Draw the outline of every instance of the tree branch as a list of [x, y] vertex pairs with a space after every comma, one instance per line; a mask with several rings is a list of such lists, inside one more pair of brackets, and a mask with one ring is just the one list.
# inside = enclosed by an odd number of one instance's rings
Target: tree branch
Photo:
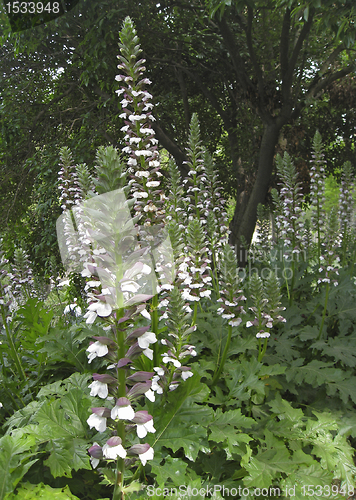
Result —
[[245, 61], [241, 58], [238, 47], [236, 45], [234, 37], [229, 27], [224, 18], [217, 21], [222, 36], [230, 55], [233, 65], [235, 71], [236, 77], [245, 92], [250, 91], [255, 91], [254, 85], [253, 85], [248, 76], [245, 69]]
[[282, 31], [281, 29], [280, 49], [281, 79], [283, 81], [288, 71], [288, 65], [289, 45], [289, 41], [290, 19], [290, 9], [287, 7], [283, 20]]
[[187, 176], [189, 170], [184, 163], [188, 160], [185, 154], [179, 147], [167, 134], [160, 126], [156, 121], [152, 125], [153, 130], [155, 131], [156, 137], [160, 143], [175, 159], [179, 169], [183, 177]]
[[305, 22], [294, 47], [289, 63], [288, 70], [285, 77], [282, 81], [282, 89], [283, 95], [289, 96], [289, 92], [292, 84], [293, 79], [293, 75], [299, 54], [302, 48], [304, 42], [310, 31], [313, 21], [314, 15], [314, 11], [312, 8], [309, 13], [308, 21]]

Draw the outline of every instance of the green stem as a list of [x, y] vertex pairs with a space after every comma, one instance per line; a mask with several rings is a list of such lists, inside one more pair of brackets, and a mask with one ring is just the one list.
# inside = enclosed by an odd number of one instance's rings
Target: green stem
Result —
[[324, 308], [323, 313], [322, 320], [320, 328], [319, 333], [317, 340], [320, 340], [322, 334], [322, 330], [324, 325], [326, 314], [328, 300], [330, 285], [331, 284], [327, 283], [326, 290], [326, 294]]
[[212, 386], [216, 384], [220, 376], [224, 366], [229, 348], [231, 340], [232, 332], [232, 326], [228, 324], [228, 336], [222, 356], [220, 364], [215, 373], [211, 384]]
[[[151, 331], [157, 335], [158, 333], [158, 308], [157, 310], [158, 302], [158, 296], [157, 294], [152, 298], [151, 309]], [[159, 344], [157, 341], [153, 346], [153, 352], [154, 350], [153, 356], [154, 366], [159, 366]]]
[[[116, 478], [113, 496], [113, 500], [124, 500], [124, 495], [123, 489], [124, 483], [124, 476], [125, 464], [123, 459], [119, 458], [118, 457], [116, 467]], [[116, 320], [115, 324], [116, 330], [116, 337], [118, 349], [118, 359], [125, 357], [125, 352], [126, 348], [125, 343], [125, 332], [123, 328], [123, 324], [119, 325]], [[126, 397], [126, 373], [124, 368], [120, 368], [117, 373], [118, 387], [118, 397]], [[125, 424], [122, 420], [117, 423], [117, 435], [121, 438], [123, 447], [125, 445]], [[124, 308], [117, 311], [116, 317], [119, 319], [124, 316]]]
[[190, 326], [194, 326], [196, 323], [198, 307], [198, 302], [195, 302], [194, 307], [194, 312], [192, 321], [192, 325]]
[[259, 338], [259, 350], [258, 361], [261, 362], [266, 352], [267, 346], [267, 338], [265, 338], [263, 349], [261, 351], [261, 341]]
[[[289, 302], [290, 300], [290, 295], [288, 283], [288, 280], [286, 276], [285, 269], [285, 263], [284, 256], [282, 256], [283, 268], [283, 272], [286, 285], [287, 292], [288, 298]], [[282, 248], [282, 253], [283, 251], [283, 246]]]
[[289, 301], [289, 305], [291, 306], [293, 301], [293, 290], [294, 286], [295, 272], [295, 264], [294, 259], [293, 257], [292, 264], [292, 277], [290, 293]]
[[24, 382], [27, 382], [27, 380], [21, 361], [19, 357], [8, 326], [4, 309], [4, 306], [1, 306], [3, 323], [5, 330], [12, 358], [21, 377]]

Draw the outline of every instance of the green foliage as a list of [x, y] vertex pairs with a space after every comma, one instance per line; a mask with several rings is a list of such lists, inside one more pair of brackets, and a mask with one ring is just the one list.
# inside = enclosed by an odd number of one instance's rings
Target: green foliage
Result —
[[63, 488], [53, 488], [48, 485], [41, 483], [36, 485], [29, 483], [25, 483], [20, 485], [22, 486], [17, 490], [16, 494], [11, 494], [6, 497], [6, 500], [12, 500], [16, 498], [20, 500], [31, 500], [35, 499], [46, 500], [51, 500], [52, 498], [60, 500], [78, 500], [78, 498], [72, 494], [67, 485]]
[[[180, 499], [179, 486], [185, 484], [197, 489], [222, 484], [226, 487], [281, 488], [283, 498], [321, 498], [320, 487], [326, 498], [329, 486], [338, 486], [334, 498], [351, 497], [356, 481], [355, 456], [356, 425], [355, 326], [354, 227], [346, 217], [342, 226], [336, 207], [323, 220], [321, 209], [313, 214], [313, 225], [303, 227], [302, 200], [296, 169], [289, 154], [277, 158], [277, 168], [282, 184], [281, 194], [272, 190], [275, 221], [280, 223], [264, 261], [258, 262], [248, 276], [237, 268], [235, 251], [224, 240], [214, 213], [221, 210], [218, 180], [211, 157], [203, 151], [198, 116], [193, 112], [188, 139], [188, 166], [193, 179], [189, 186], [181, 185], [178, 168], [169, 163], [171, 199], [168, 203], [171, 219], [168, 227], [176, 265], [194, 265], [194, 279], [183, 271], [173, 286], [167, 285], [161, 304], [156, 296], [150, 304], [151, 318], [129, 316], [134, 310], [118, 309], [106, 316], [98, 314], [95, 325], [87, 326], [83, 317], [65, 316], [32, 298], [17, 311], [10, 311], [5, 298], [8, 277], [1, 273], [2, 340], [0, 345], [2, 434], [0, 438], [0, 500], [8, 495], [27, 497], [27, 490], [40, 498], [57, 495], [51, 487], [60, 487], [62, 498], [70, 498], [68, 487], [84, 500], [97, 500], [98, 496], [112, 494], [109, 488], [125, 478], [126, 498], [160, 498], [159, 493], [149, 495], [149, 486], [174, 489], [170, 497]], [[89, 396], [88, 337], [94, 337], [101, 351], [107, 332], [116, 328], [117, 337], [111, 342], [107, 360], [95, 359], [96, 378], [102, 378], [117, 346], [124, 358], [125, 366], [115, 366], [120, 394], [126, 394], [126, 373], [145, 378], [137, 369], [164, 374], [157, 384], [155, 398], [147, 391], [149, 384], [135, 385], [137, 406], [153, 415], [155, 432], [148, 433], [146, 441], [154, 450], [154, 459], [133, 470], [121, 458], [121, 478], [110, 464], [95, 471], [89, 461], [88, 449], [95, 439], [106, 445], [112, 428], [97, 433], [88, 429], [89, 408], [113, 408], [110, 398]], [[126, 186], [125, 168], [118, 151], [112, 146], [98, 149], [95, 184], [98, 195]], [[126, 17], [121, 35], [121, 61], [134, 78], [143, 62], [134, 60], [141, 52], [133, 23]], [[97, 221], [97, 230], [112, 235], [118, 240], [111, 242], [113, 253], [124, 246], [112, 215], [119, 201], [113, 197], [90, 213]], [[151, 329], [163, 343], [156, 342], [154, 359], [140, 357], [137, 341], [142, 330]], [[76, 167], [81, 197], [91, 195], [91, 173], [84, 165]], [[292, 21], [302, 29], [319, 7], [316, 1], [311, 8], [302, 6]], [[209, 293], [195, 298], [193, 319], [187, 305], [187, 291], [200, 290], [202, 276]], [[62, 165], [75, 173], [69, 146], [61, 149]], [[132, 420], [126, 425], [118, 421], [118, 429], [138, 443]], [[128, 352], [122, 340], [125, 322], [134, 328]], [[312, 242], [319, 225], [327, 228], [324, 238], [318, 238], [318, 263]], [[314, 142], [315, 162], [322, 161], [322, 143], [317, 133]], [[92, 83], [87, 66], [80, 77], [90, 93]], [[203, 220], [203, 192], [213, 204]], [[188, 355], [197, 357], [188, 368], [178, 361]], [[336, 259], [340, 248], [340, 226], [344, 235], [342, 261]], [[229, 8], [228, 1], [209, 4], [213, 9]], [[350, 185], [352, 169], [348, 164], [343, 181]], [[240, 17], [246, 12], [244, 3], [234, 2]], [[279, 2], [279, 7], [294, 9], [295, 2]], [[206, 494], [190, 492], [185, 498], [203, 498]], [[106, 87], [97, 68], [99, 91]], [[98, 306], [88, 292], [91, 312]], [[170, 361], [160, 358], [166, 344]], [[331, 286], [331, 273], [338, 275], [336, 286]], [[259, 216], [262, 221], [267, 213], [259, 206]], [[104, 47], [100, 46], [89, 49], [100, 54]], [[297, 257], [288, 262], [288, 249]], [[285, 270], [293, 272], [291, 278], [280, 274]], [[134, 276], [128, 276], [129, 287], [134, 285]], [[233, 84], [223, 80], [223, 85], [232, 90]], [[189, 208], [183, 197], [191, 195]], [[299, 249], [307, 250], [299, 260]], [[247, 14], [256, 6], [247, 5]], [[155, 7], [142, 4], [142, 10]], [[199, 50], [193, 43], [191, 52]], [[274, 27], [275, 17], [268, 20]], [[290, 225], [286, 234], [284, 222]], [[101, 27], [105, 16], [97, 22]], [[97, 37], [89, 33], [89, 41]], [[218, 492], [215, 498], [225, 497]]]
[[97, 152], [96, 159], [98, 165], [96, 170], [98, 177], [95, 181], [95, 187], [98, 194], [102, 194], [122, 188], [126, 185], [126, 173], [124, 165], [116, 149], [111, 146], [106, 147], [100, 147]]

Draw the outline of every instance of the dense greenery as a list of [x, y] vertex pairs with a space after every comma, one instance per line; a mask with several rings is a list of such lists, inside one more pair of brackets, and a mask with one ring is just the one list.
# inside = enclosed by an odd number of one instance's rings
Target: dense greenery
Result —
[[183, 181], [178, 167], [171, 158], [168, 163], [168, 180], [160, 171], [160, 160], [154, 132], [151, 97], [133, 21], [126, 17], [120, 34], [119, 89], [125, 146], [120, 153], [111, 146], [97, 149], [95, 165], [76, 164], [68, 147], [59, 149], [58, 202], [63, 211], [57, 230], [67, 274], [46, 293], [35, 278], [27, 255], [19, 248], [12, 263], [1, 254], [0, 283], [1, 331], [0, 357], [1, 375], [0, 499], [23, 498], [137, 499], [142, 498], [210, 498], [215, 491], [215, 498], [351, 498], [356, 485], [355, 447], [356, 443], [355, 268], [356, 236], [351, 163], [342, 165], [338, 206], [325, 206], [326, 163], [321, 134], [315, 133], [311, 155], [311, 201], [306, 204], [293, 160], [287, 153], [276, 158], [278, 190], [272, 190], [273, 208], [258, 206], [258, 239], [249, 249], [246, 268], [237, 268], [235, 249], [228, 244], [227, 217], [217, 170], [202, 142], [198, 117], [192, 114], [186, 150], [188, 177]]
[[[123, 2], [115, 0], [81, 0], [75, 8], [55, 21], [14, 35], [10, 35], [5, 13], [1, 14], [2, 36], [0, 177], [0, 219], [6, 252], [12, 256], [15, 245], [25, 247], [37, 271], [49, 277], [53, 269], [59, 270], [59, 258], [55, 238], [54, 223], [60, 213], [56, 194], [58, 149], [63, 146], [70, 147], [77, 162], [93, 165], [97, 148], [101, 145], [124, 146], [119, 107], [114, 95], [114, 83], [119, 25], [126, 15], [131, 15], [139, 31], [156, 104], [154, 129], [161, 145], [175, 157], [182, 174], [187, 175], [185, 147], [191, 115], [196, 112], [200, 118], [202, 138], [214, 159], [224, 191], [237, 200], [230, 238], [235, 242], [241, 234], [249, 241], [255, 225], [257, 204], [271, 201], [268, 191], [277, 181], [272, 171], [273, 155], [286, 149], [295, 157], [305, 192], [309, 189], [308, 162], [313, 134], [319, 129], [327, 145], [328, 168], [333, 170], [353, 155], [354, 87], [354, 6], [352, 2], [307, 2], [277, 1], [267, 2], [168, 1]], [[255, 193], [246, 213], [251, 192]]]

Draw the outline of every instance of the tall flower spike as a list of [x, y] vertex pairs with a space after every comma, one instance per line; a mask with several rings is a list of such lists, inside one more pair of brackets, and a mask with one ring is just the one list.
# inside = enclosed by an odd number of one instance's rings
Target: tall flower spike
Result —
[[280, 183], [281, 187], [280, 195], [283, 203], [283, 215], [279, 217], [278, 222], [282, 223], [281, 234], [287, 247], [292, 247], [293, 252], [299, 253], [300, 249], [301, 235], [299, 230], [303, 227], [303, 223], [300, 219], [302, 197], [300, 184], [297, 182], [298, 174], [292, 161], [287, 152], [284, 152], [283, 160], [280, 155], [277, 155], [276, 160], [277, 170], [282, 183]]
[[241, 288], [242, 283], [238, 273], [238, 269], [236, 263], [236, 255], [230, 244], [225, 244], [221, 260], [219, 264], [220, 283], [220, 297], [218, 301], [222, 303], [217, 312], [218, 314], [229, 320], [228, 324], [235, 327], [240, 325], [242, 321], [240, 316], [245, 313], [243, 304], [246, 299]]
[[211, 260], [208, 258], [206, 238], [205, 232], [199, 220], [195, 219], [189, 222], [187, 230], [187, 245], [185, 251], [186, 256], [184, 260], [186, 268], [177, 275], [182, 279], [182, 283], [186, 288], [184, 292], [184, 299], [191, 301], [199, 301], [201, 297], [210, 296], [209, 284], [212, 279], [209, 272]]
[[219, 181], [217, 170], [215, 168], [213, 160], [209, 152], [205, 151], [203, 157], [203, 162], [206, 178], [206, 191], [208, 195], [205, 199], [205, 216], [208, 217], [211, 213], [212, 224], [209, 226], [214, 227], [214, 232], [208, 232], [211, 243], [215, 247], [221, 247], [228, 242], [228, 237], [230, 232], [228, 226], [228, 216], [225, 208], [226, 200], [221, 195], [221, 185]]
[[58, 174], [60, 195], [59, 199], [63, 213], [61, 217], [57, 220], [57, 229], [58, 241], [60, 248], [63, 264], [68, 271], [80, 271], [81, 267], [79, 263], [81, 259], [80, 251], [82, 250], [78, 237], [78, 229], [74, 224], [73, 214], [71, 213], [72, 208], [77, 207], [82, 200], [81, 191], [75, 165], [73, 165], [72, 155], [68, 147], [62, 147], [60, 151], [61, 168]]
[[30, 261], [25, 251], [20, 248], [16, 248], [14, 254], [14, 264], [12, 272], [9, 276], [11, 277], [11, 292], [18, 302], [24, 301], [31, 297], [34, 291], [34, 284], [33, 273]]
[[206, 223], [205, 208], [205, 201], [208, 196], [207, 187], [207, 180], [203, 163], [203, 155], [204, 151], [201, 144], [200, 135], [200, 127], [198, 117], [196, 113], [194, 113], [191, 120], [187, 151], [188, 161], [185, 163], [189, 166], [188, 178], [182, 182], [187, 185], [186, 189], [187, 195], [185, 199], [186, 203], [186, 212], [188, 215], [188, 220], [192, 220], [194, 218], [198, 218], [204, 224]]
[[170, 297], [170, 301], [167, 310], [167, 321], [166, 321], [168, 336], [171, 337], [171, 341], [163, 341], [169, 348], [168, 352], [162, 355], [162, 363], [160, 367], [154, 368], [157, 374], [153, 379], [152, 386], [152, 390], [159, 392], [166, 391], [171, 391], [177, 388], [180, 382], [185, 380], [194, 374], [185, 366], [181, 366], [186, 362], [188, 357], [196, 355], [195, 348], [188, 343], [190, 335], [197, 327], [189, 324], [190, 313], [186, 311], [185, 301], [181, 292], [176, 285], [171, 292]]
[[283, 203], [277, 189], [273, 188], [271, 191], [271, 195], [273, 203], [274, 209], [272, 215], [273, 219], [272, 220], [272, 245], [277, 245], [280, 240], [283, 226], [282, 221], [283, 207]]
[[9, 261], [4, 256], [4, 252], [1, 248], [2, 243], [2, 239], [0, 239], [0, 310], [6, 317], [9, 311], [8, 308], [10, 307], [12, 302], [12, 297], [8, 294], [11, 293], [10, 278], [8, 271], [8, 265]]
[[338, 268], [335, 264], [341, 260], [338, 254], [339, 247], [341, 246], [341, 242], [337, 210], [333, 206], [327, 219], [327, 227], [325, 241], [324, 252], [320, 259], [321, 263], [318, 271], [325, 273], [325, 277], [317, 279], [319, 284], [323, 282], [328, 284], [333, 283], [335, 287], [339, 284], [335, 276], [339, 274]]
[[76, 168], [78, 180], [79, 185], [81, 194], [81, 199], [83, 200], [94, 195], [94, 189], [95, 191], [94, 182], [92, 176], [87, 165], [85, 163], [79, 164]]
[[183, 197], [184, 191], [181, 176], [178, 168], [175, 162], [170, 158], [168, 162], [169, 181], [168, 185], [169, 189], [169, 196], [167, 202], [168, 207], [167, 212], [166, 220], [170, 220], [174, 219], [178, 223], [181, 219], [185, 208], [184, 203]]
[[76, 172], [76, 168], [73, 164], [72, 155], [68, 147], [61, 147], [60, 152], [61, 168], [58, 172], [60, 196], [59, 200], [63, 211], [67, 209], [71, 209], [73, 205], [78, 204], [81, 200], [81, 190], [78, 181], [78, 177]]
[[338, 213], [340, 229], [342, 253], [342, 258], [344, 262], [351, 237], [351, 223], [354, 207], [354, 202], [352, 194], [353, 188], [353, 183], [352, 181], [353, 175], [351, 163], [348, 160], [343, 166], [339, 198], [339, 209]]
[[159, 154], [157, 148], [158, 141], [152, 128], [152, 123], [155, 119], [152, 114], [153, 105], [150, 101], [153, 96], [144, 88], [151, 83], [149, 79], [143, 77], [145, 72], [144, 59], [138, 59], [141, 50], [134, 26], [131, 20], [128, 16], [124, 21], [120, 36], [121, 43], [119, 43], [121, 54], [117, 57], [120, 61], [118, 68], [124, 72], [115, 78], [121, 83], [121, 88], [116, 91], [119, 97], [123, 95], [121, 102], [123, 113], [119, 116], [125, 120], [125, 124], [121, 129], [125, 134], [126, 147], [122, 149], [129, 157], [127, 162], [128, 170], [131, 174], [131, 190], [135, 203], [134, 208], [138, 216], [146, 216], [145, 225], [157, 224], [164, 218], [165, 212], [163, 206], [165, 198], [162, 190], [158, 189], [161, 182], [160, 163]]
[[313, 141], [313, 148], [310, 173], [311, 180], [310, 185], [311, 211], [311, 223], [317, 235], [317, 252], [318, 264], [320, 265], [321, 246], [325, 231], [324, 224], [325, 226], [325, 212], [323, 208], [325, 200], [324, 192], [325, 188], [325, 166], [326, 162], [324, 157], [322, 141], [320, 133], [316, 131]]
[[[99, 195], [122, 188], [125, 188], [126, 184], [126, 169], [124, 163], [120, 158], [116, 149], [112, 146], [104, 147], [102, 146], [98, 148], [96, 156], [97, 165], [96, 167], [97, 179], [94, 181], [96, 190]], [[126, 195], [128, 190], [124, 190]]]
[[267, 261], [267, 257], [269, 253], [271, 244], [270, 243], [269, 235], [270, 233], [270, 225], [269, 212], [267, 208], [260, 203], [257, 207], [257, 220], [258, 228], [257, 232], [258, 236], [258, 240], [255, 246], [260, 252], [263, 261]]

